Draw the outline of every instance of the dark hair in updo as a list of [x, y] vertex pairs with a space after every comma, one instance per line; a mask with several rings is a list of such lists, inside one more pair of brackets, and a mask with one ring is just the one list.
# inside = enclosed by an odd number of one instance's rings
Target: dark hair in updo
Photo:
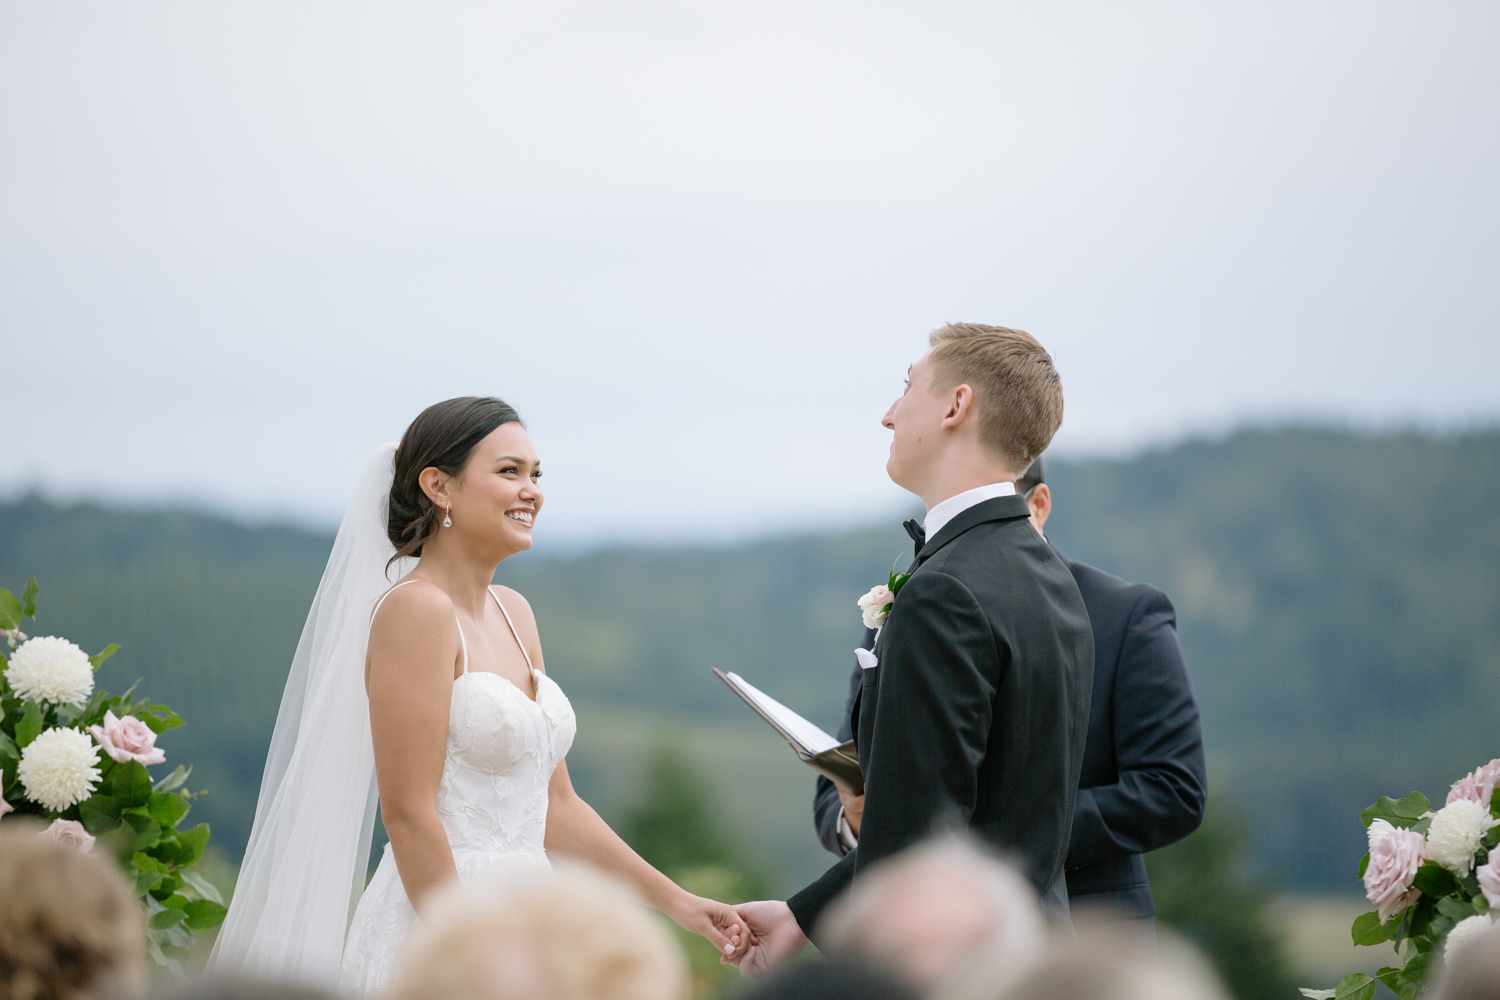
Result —
[[405, 431], [394, 457], [394, 475], [388, 503], [388, 536], [397, 551], [390, 561], [407, 556], [420, 556], [424, 541], [436, 532], [440, 511], [419, 486], [419, 475], [425, 468], [436, 468], [448, 475], [459, 474], [478, 443], [501, 425], [512, 422], [525, 424], [516, 410], [500, 399], [491, 397], [458, 397], [434, 404], [420, 413]]

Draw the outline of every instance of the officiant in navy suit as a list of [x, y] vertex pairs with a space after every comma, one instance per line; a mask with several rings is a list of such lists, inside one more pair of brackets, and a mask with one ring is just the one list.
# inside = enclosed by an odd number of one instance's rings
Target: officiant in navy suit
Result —
[[[1149, 924], [1155, 911], [1142, 855], [1190, 835], [1201, 823], [1206, 797], [1206, 773], [1198, 710], [1175, 629], [1175, 613], [1169, 598], [1155, 587], [1127, 582], [1084, 563], [1064, 559], [1086, 604], [1094, 635], [1095, 664], [1088, 733], [1065, 870], [1070, 905], [1081, 913], [1092, 909]], [[856, 845], [864, 796], [842, 798], [832, 782], [820, 777], [813, 809], [822, 844], [835, 854], [845, 854]], [[1037, 531], [1042, 531], [1052, 506], [1040, 458], [1014, 485], [1026, 499]], [[859, 686], [862, 672], [857, 664], [851, 679], [850, 706]], [[838, 736], [842, 741], [851, 738], [847, 721]], [[875, 632], [868, 629], [863, 646], [869, 648]]]

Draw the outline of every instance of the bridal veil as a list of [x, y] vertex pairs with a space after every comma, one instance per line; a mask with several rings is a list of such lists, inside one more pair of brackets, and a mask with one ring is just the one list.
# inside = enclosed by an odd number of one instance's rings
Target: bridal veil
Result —
[[231, 905], [209, 962], [209, 974], [301, 983], [334, 991], [349, 918], [364, 886], [377, 802], [364, 672], [371, 612], [380, 595], [416, 563], [411, 558], [386, 566], [395, 552], [386, 531], [395, 444], [385, 444], [367, 461], [341, 525], [294, 656], [269, 750], [252, 829]]

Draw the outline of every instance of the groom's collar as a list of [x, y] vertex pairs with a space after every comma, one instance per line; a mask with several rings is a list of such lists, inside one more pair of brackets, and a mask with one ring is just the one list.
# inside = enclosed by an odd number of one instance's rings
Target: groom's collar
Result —
[[929, 534], [917, 557], [918, 563], [930, 557], [947, 544], [977, 525], [985, 522], [1030, 517], [1030, 511], [1024, 498], [1013, 493], [978, 502], [962, 510], [943, 523], [935, 534]]
[[962, 492], [938, 503], [927, 512], [923, 527], [927, 538], [935, 537], [949, 521], [965, 510], [987, 500], [1016, 494], [1014, 482], [1000, 482], [982, 486]]

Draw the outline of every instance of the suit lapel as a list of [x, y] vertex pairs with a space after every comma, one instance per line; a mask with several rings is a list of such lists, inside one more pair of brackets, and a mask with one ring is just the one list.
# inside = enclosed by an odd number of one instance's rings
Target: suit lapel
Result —
[[[934, 536], [925, 542], [907, 572], [908, 576], [917, 572], [925, 561], [944, 547], [977, 525], [992, 521], [1029, 517], [1030, 512], [1023, 497], [1013, 495], [994, 498], [975, 505], [961, 512], [952, 519]], [[865, 758], [867, 740], [861, 740], [861, 720], [868, 713], [872, 721], [879, 697], [879, 671], [882, 667], [878, 666], [866, 671], [852, 706], [850, 723], [862, 769], [868, 764]], [[874, 650], [878, 660], [882, 660], [885, 649], [885, 632], [883, 628], [876, 638]]]

